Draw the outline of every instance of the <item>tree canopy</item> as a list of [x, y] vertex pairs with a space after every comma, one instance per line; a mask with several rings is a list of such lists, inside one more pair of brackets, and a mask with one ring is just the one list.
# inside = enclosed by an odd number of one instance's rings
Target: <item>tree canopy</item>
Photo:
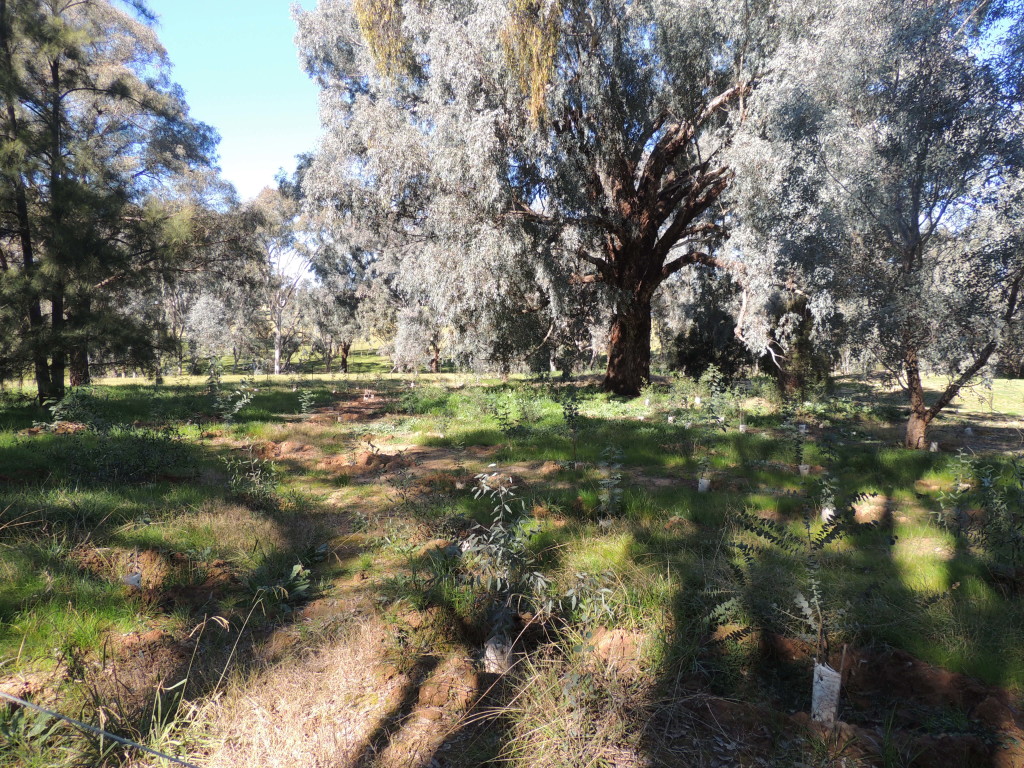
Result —
[[385, 3], [388, 13], [374, 13], [380, 4], [325, 0], [313, 11], [298, 14], [298, 42], [307, 68], [323, 89], [323, 118], [327, 131], [306, 176], [308, 203], [332, 211], [354, 244], [394, 260], [399, 282], [412, 287], [445, 326], [482, 328], [491, 348], [501, 347], [501, 334], [520, 329], [514, 318], [525, 311], [544, 318], [526, 327], [538, 330], [560, 325], [602, 302], [612, 310], [606, 388], [633, 395], [650, 375], [651, 301], [663, 281], [686, 265], [721, 266], [715, 249], [727, 232], [721, 198], [733, 175], [723, 155], [738, 127], [747, 98], [782, 38], [801, 25], [799, 6], [774, 3], [629, 2], [598, 0]]
[[102, 0], [1, 0], [0, 5], [0, 245], [0, 293], [4, 298], [5, 323], [17, 329], [17, 343], [5, 346], [5, 368], [33, 365], [40, 399], [62, 397], [66, 370], [70, 362], [72, 384], [87, 381], [89, 354], [108, 349], [140, 365], [152, 359], [155, 316], [150, 310], [125, 312], [124, 292], [195, 262], [197, 239], [215, 240], [220, 234], [213, 219], [227, 192], [208, 172], [212, 167], [216, 133], [190, 117], [181, 92], [168, 78], [169, 62], [146, 18]]
[[[940, 2], [924, 5], [909, 1], [844, 3], [817, 20], [814, 29], [786, 49], [787, 67], [774, 69], [751, 101], [751, 115], [731, 154], [736, 173], [734, 241], [751, 269], [800, 283], [820, 317], [840, 312], [850, 333], [872, 346], [877, 360], [909, 391], [911, 411], [906, 440], [909, 447], [923, 447], [927, 425], [985, 365], [1017, 319], [1024, 262], [1020, 231], [1022, 135], [1016, 86], [1020, 83], [1022, 63], [1000, 34], [1013, 18], [1010, 7], [982, 3]], [[949, 384], [932, 403], [926, 403], [921, 373], [925, 367], [949, 375]], [[747, 318], [747, 333], [764, 335], [764, 324], [753, 311]]]

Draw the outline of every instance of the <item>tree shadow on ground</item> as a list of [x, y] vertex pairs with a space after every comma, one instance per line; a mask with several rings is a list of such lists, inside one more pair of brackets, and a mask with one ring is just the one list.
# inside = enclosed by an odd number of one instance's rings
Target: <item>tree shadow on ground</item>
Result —
[[[697, 531], [677, 543], [700, 566], [680, 580], [673, 602], [673, 628], [644, 740], [647, 756], [655, 765], [722, 754], [724, 740], [737, 764], [756, 759], [776, 761], [813, 757], [828, 765], [823, 734], [794, 721], [787, 713], [809, 710], [814, 642], [794, 599], [798, 590], [808, 597], [817, 592], [827, 609], [826, 632], [851, 643], [845, 669], [847, 691], [839, 718], [855, 726], [856, 753], [874, 765], [900, 758], [905, 764], [930, 765], [952, 758], [964, 765], [993, 765], [995, 750], [1016, 732], [1000, 730], [981, 704], [990, 697], [1004, 705], [1014, 696], [991, 686], [1010, 685], [1019, 690], [1022, 669], [1007, 670], [1006, 660], [1021, 657], [1020, 630], [1024, 614], [996, 594], [975, 555], [960, 545], [933, 557], [938, 585], [931, 597], [922, 594], [911, 559], [921, 554], [904, 550], [899, 534], [908, 522], [893, 519], [894, 491], [912, 487], [943, 458], [902, 451], [899, 456], [845, 452], [837, 465], [841, 499], [851, 502], [861, 494], [882, 493], [881, 511], [869, 526], [854, 524], [855, 510], [849, 507], [847, 533], [823, 553], [820, 570], [808, 569], [801, 556], [762, 540], [759, 549], [728, 553], [731, 566], [713, 549], [728, 539], [741, 538], [725, 516], [722, 527]], [[979, 675], [984, 683], [920, 663], [905, 652]], [[784, 516], [777, 524], [799, 532], [799, 518]], [[834, 642], [827, 658], [838, 669], [841, 651]], [[714, 616], [731, 599], [738, 602], [733, 609]], [[948, 540], [947, 531], [935, 529], [935, 541]], [[734, 570], [746, 571], [738, 582]]]

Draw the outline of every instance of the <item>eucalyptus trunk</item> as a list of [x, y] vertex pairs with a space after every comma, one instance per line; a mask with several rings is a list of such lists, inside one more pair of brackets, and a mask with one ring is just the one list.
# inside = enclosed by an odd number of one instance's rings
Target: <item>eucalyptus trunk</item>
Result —
[[927, 430], [931, 419], [926, 412], [924, 413], [912, 411], [911, 412], [906, 428], [905, 439], [905, 447], [912, 449], [924, 449], [928, 447], [927, 434]]
[[431, 343], [430, 347], [431, 355], [430, 365], [429, 368], [431, 373], [439, 373], [441, 369], [440, 354], [440, 345], [437, 343]]
[[351, 342], [340, 343], [339, 350], [339, 366], [342, 373], [347, 375], [348, 371], [348, 359], [351, 348]]
[[[966, 369], [954, 380], [950, 382], [931, 406], [926, 403], [917, 350], [912, 349], [907, 352], [904, 362], [904, 372], [910, 397], [910, 412], [905, 435], [905, 444], [907, 448], [921, 450], [929, 448], [927, 433], [930, 422], [959, 395], [961, 389], [971, 381], [988, 362], [998, 345], [994, 339], [984, 346]], [[1016, 287], [1021, 282], [1019, 277], [1012, 292], [1010, 314], [1016, 309]]]
[[611, 323], [607, 369], [603, 385], [604, 390], [629, 397], [636, 397], [650, 378], [652, 316], [651, 298], [647, 296], [627, 296], [616, 309]]

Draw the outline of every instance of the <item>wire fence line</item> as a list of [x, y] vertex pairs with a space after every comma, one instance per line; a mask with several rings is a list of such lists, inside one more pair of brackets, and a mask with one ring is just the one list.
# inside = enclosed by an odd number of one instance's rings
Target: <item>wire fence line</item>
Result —
[[40, 713], [66, 722], [78, 728], [129, 747], [133, 747], [146, 753], [188, 768], [199, 768], [199, 766], [161, 752], [126, 738], [114, 734], [92, 725], [37, 705], [2, 691], [0, 691], [0, 698], [5, 699], [20, 706], [26, 707]]

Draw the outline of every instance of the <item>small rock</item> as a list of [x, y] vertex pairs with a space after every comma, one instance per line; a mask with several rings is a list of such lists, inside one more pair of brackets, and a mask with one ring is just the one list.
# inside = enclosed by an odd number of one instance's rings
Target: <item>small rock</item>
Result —
[[664, 530], [671, 532], [678, 532], [689, 535], [697, 532], [697, 527], [694, 522], [686, 518], [677, 515], [670, 518], [663, 526]]
[[632, 668], [636, 668], [642, 656], [641, 651], [645, 638], [641, 632], [620, 629], [610, 630], [604, 627], [599, 627], [595, 632], [590, 642], [594, 655], [609, 666], [622, 670]]
[[[17, 675], [0, 679], [0, 691], [17, 698], [26, 699], [35, 695], [43, 691], [46, 686], [46, 680], [40, 675]], [[8, 706], [15, 706], [12, 702]]]
[[552, 461], [546, 461], [540, 468], [539, 473], [546, 477], [554, 475], [561, 471], [562, 467], [558, 462]]

